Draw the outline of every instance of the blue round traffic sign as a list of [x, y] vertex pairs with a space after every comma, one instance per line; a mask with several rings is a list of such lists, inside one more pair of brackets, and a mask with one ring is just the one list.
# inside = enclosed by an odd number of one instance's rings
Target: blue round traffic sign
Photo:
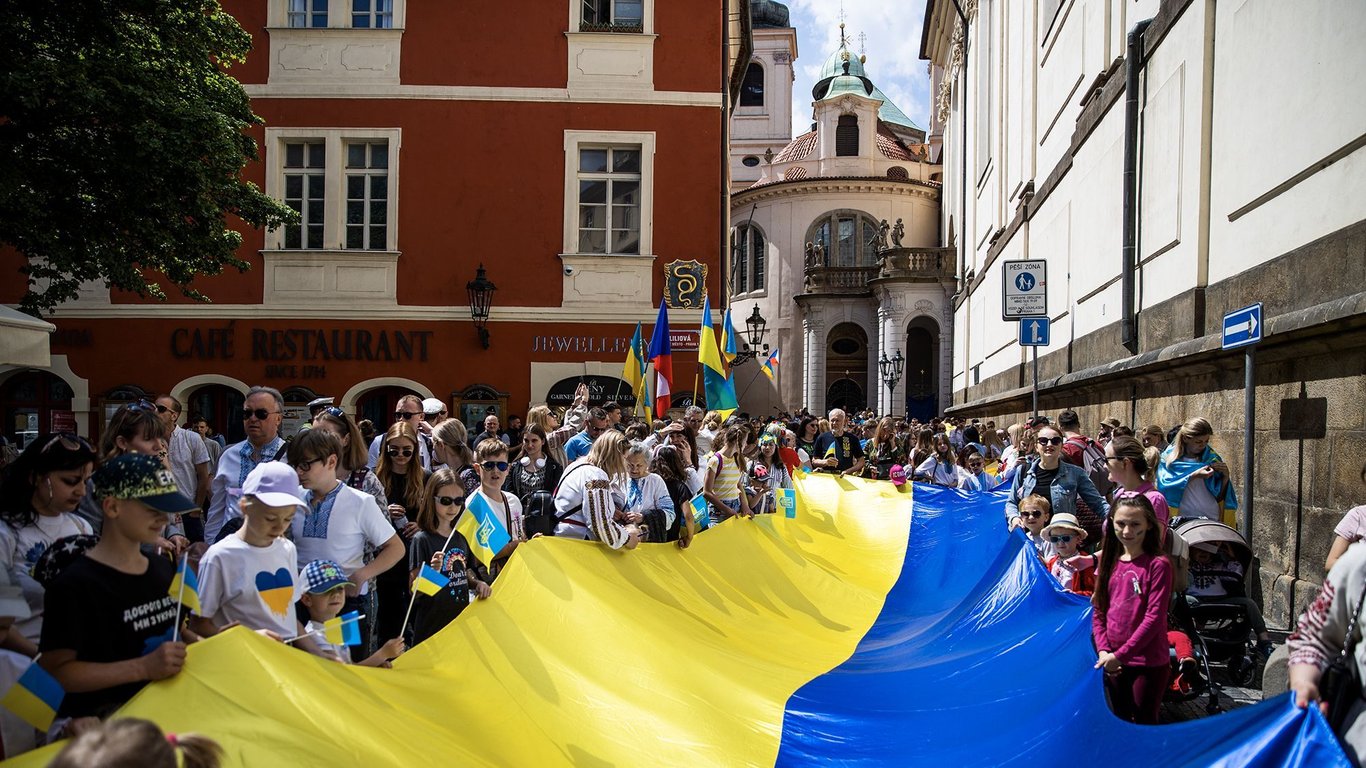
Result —
[[1022, 272], [1015, 277], [1015, 284], [1017, 289], [1023, 292], [1029, 292], [1035, 287], [1035, 279], [1030, 273]]

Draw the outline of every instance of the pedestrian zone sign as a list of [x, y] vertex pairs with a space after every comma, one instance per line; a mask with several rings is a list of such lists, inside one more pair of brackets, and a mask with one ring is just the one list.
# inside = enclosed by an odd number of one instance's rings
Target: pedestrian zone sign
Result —
[[1049, 317], [1031, 317], [1027, 318], [1020, 318], [1018, 322], [1018, 345], [1031, 347], [1044, 346], [1049, 346], [1051, 334], [1050, 327], [1051, 323]]
[[1003, 261], [1003, 284], [1002, 315], [1004, 320], [1013, 320], [1028, 317], [1048, 317], [1046, 285], [1046, 261], [1040, 260]]
[[1221, 348], [1225, 350], [1254, 344], [1260, 341], [1263, 333], [1262, 310], [1261, 302], [1227, 313], [1223, 319]]

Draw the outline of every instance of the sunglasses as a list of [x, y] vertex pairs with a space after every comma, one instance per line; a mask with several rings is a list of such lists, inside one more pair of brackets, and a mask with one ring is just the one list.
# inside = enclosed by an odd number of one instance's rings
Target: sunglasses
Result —
[[345, 414], [340, 408], [333, 406], [328, 406], [323, 409], [323, 412], [340, 420], [345, 421]]
[[46, 444], [39, 450], [39, 454], [45, 454], [56, 445], [60, 444], [63, 449], [70, 451], [75, 451], [84, 450], [92, 453], [95, 451], [87, 441], [74, 433], [66, 432], [58, 432], [52, 436]]
[[251, 409], [244, 408], [242, 411], [243, 420], [249, 420], [253, 418], [263, 421], [267, 419], [269, 416], [280, 412], [275, 412], [269, 411], [263, 408]]
[[433, 497], [437, 503], [442, 506], [455, 506], [463, 508], [466, 500], [465, 497], [454, 497], [439, 495]]
[[414, 451], [413, 448], [407, 447], [390, 447], [386, 449], [389, 456], [394, 456], [411, 457]]
[[1028, 519], [1040, 518], [1044, 516], [1044, 513], [1040, 511], [1021, 511], [1019, 515], [1022, 518], [1030, 518]]
[[497, 470], [498, 471], [507, 471], [509, 467], [509, 463], [505, 461], [486, 461], [479, 464], [483, 469], [489, 471]]
[[1037, 442], [1042, 445], [1048, 445], [1059, 446], [1064, 442], [1064, 438], [1060, 437], [1038, 437]]
[[396, 411], [393, 416], [397, 419], [407, 420], [421, 415], [421, 412], [412, 412]]
[[1049, 538], [1050, 542], [1055, 544], [1062, 543], [1070, 543], [1074, 537], [1073, 535], [1060, 535], [1058, 536], [1050, 536]]

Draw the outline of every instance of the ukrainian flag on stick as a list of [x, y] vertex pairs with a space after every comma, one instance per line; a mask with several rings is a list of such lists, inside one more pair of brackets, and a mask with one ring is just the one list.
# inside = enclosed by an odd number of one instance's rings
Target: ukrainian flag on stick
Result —
[[738, 354], [736, 336], [732, 320], [732, 310], [728, 306], [724, 314], [720, 342], [720, 350], [728, 371]]
[[46, 732], [51, 726], [64, 698], [64, 691], [56, 679], [34, 660], [0, 701], [0, 704], [40, 731]]
[[324, 622], [323, 627], [324, 638], [329, 643], [335, 645], [361, 645], [361, 640], [358, 623], [362, 616], [356, 611], [352, 611]]
[[424, 563], [412, 586], [415, 591], [428, 596], [432, 596], [449, 584], [449, 579], [429, 565]]
[[652, 417], [644, 386], [645, 382], [646, 364], [645, 347], [641, 331], [641, 323], [638, 322], [631, 342], [631, 346], [624, 364], [622, 377], [631, 387], [637, 403], [646, 402], [646, 413], [648, 419]]
[[465, 537], [470, 545], [474, 556], [487, 565], [491, 563], [496, 555], [512, 540], [509, 532], [481, 494], [473, 494], [468, 497], [467, 508], [456, 527]]
[[719, 412], [723, 420], [739, 407], [732, 380], [728, 378], [720, 355], [711, 321], [709, 298], [704, 295], [703, 315], [699, 343], [699, 363], [702, 368], [705, 395], [708, 408]]
[[775, 376], [775, 369], [780, 365], [779, 354], [779, 349], [775, 347], [761, 365], [762, 372], [772, 380], [776, 381]]

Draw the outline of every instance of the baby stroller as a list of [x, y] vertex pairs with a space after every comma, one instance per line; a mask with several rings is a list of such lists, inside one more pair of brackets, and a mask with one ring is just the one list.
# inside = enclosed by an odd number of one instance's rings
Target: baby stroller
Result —
[[[1187, 562], [1189, 583], [1174, 608], [1179, 622], [1183, 613], [1190, 619], [1187, 630], [1206, 670], [1213, 664], [1222, 667], [1227, 681], [1236, 686], [1245, 687], [1253, 684], [1262, 661], [1255, 644], [1249, 611], [1257, 608], [1241, 598], [1247, 598], [1246, 580], [1252, 560], [1252, 551], [1238, 531], [1219, 522], [1202, 518], [1174, 519], [1173, 529], [1189, 546], [1191, 560]], [[1196, 597], [1200, 586], [1209, 586], [1216, 579], [1227, 594], [1223, 597]], [[1211, 700], [1213, 704], [1216, 686], [1211, 686]], [[1204, 568], [1197, 565], [1196, 560], [1205, 560]]]

